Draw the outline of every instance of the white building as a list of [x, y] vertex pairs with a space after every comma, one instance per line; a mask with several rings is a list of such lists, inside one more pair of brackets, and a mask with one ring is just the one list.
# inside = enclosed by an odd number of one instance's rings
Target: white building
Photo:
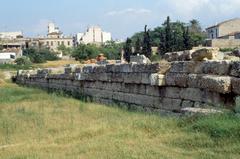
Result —
[[23, 37], [23, 33], [20, 31], [16, 31], [18, 32], [0, 32], [0, 39], [7, 39], [11, 40], [19, 38], [22, 38]]
[[3, 52], [5, 53], [0, 53], [0, 64], [3, 64], [13, 62], [16, 58], [16, 53], [12, 52]]
[[76, 39], [78, 44], [82, 43], [85, 44], [92, 44], [90, 43], [99, 44], [104, 43], [108, 41], [111, 41], [112, 40], [111, 33], [102, 31], [102, 29], [100, 27], [96, 26], [91, 26], [93, 27], [89, 27], [85, 33], [79, 33], [76, 35]]
[[59, 28], [55, 26], [55, 24], [51, 22], [51, 23], [48, 24], [48, 34], [56, 33], [60, 33], [60, 32]]

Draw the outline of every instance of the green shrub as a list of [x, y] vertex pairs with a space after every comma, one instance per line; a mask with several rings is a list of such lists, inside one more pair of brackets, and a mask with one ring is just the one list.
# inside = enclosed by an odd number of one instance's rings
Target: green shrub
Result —
[[227, 138], [229, 139], [240, 140], [240, 118], [235, 115], [236, 114], [230, 113], [226, 113], [222, 114], [218, 114], [206, 116], [195, 116], [188, 118], [183, 119], [180, 123], [180, 126], [185, 128], [188, 132], [189, 130], [192, 131], [199, 132], [208, 134], [211, 138], [216, 139], [222, 139]]
[[30, 59], [28, 57], [22, 56], [24, 57], [17, 58], [15, 61], [16, 64], [20, 66], [26, 65], [30, 65], [31, 63]]
[[45, 63], [47, 61], [52, 61], [59, 60], [59, 58], [55, 52], [52, 52], [48, 49], [41, 49], [39, 50], [32, 48], [28, 49], [25, 49], [23, 52], [24, 55], [30, 58], [31, 62], [34, 63]]

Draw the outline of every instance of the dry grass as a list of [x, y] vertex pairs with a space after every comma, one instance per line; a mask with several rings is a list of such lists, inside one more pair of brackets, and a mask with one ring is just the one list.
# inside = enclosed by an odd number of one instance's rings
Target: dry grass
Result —
[[101, 105], [89, 103], [84, 103], [78, 100], [63, 97], [52, 94], [48, 94], [40, 90], [24, 88], [20, 88], [12, 84], [4, 87], [0, 87], [0, 158], [7, 159], [72, 159], [79, 158], [88, 159], [102, 159], [109, 158], [113, 159], [132, 158], [140, 158], [144, 159], [159, 158], [169, 159], [176, 158], [181, 159], [204, 158], [208, 159], [213, 158], [219, 159], [234, 158], [240, 158], [240, 144], [239, 139], [235, 140], [222, 139], [216, 140], [206, 133], [195, 131], [190, 131], [185, 127], [179, 126], [179, 119], [167, 117], [162, 117], [135, 112], [131, 112], [113, 107], [108, 107]]
[[58, 60], [56, 61], [49, 61], [43, 64], [34, 64], [34, 67], [39, 68], [53, 68], [62, 67], [68, 64], [80, 64], [80, 63], [79, 61], [71, 60]]

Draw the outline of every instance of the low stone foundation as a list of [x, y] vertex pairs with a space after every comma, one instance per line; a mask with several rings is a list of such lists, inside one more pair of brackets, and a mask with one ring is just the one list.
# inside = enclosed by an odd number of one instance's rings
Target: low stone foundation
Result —
[[132, 108], [140, 109], [146, 111], [164, 111], [181, 112], [182, 109], [190, 107], [202, 108], [211, 107], [224, 107], [230, 109], [234, 109], [235, 105], [235, 99], [240, 93], [240, 62], [217, 61], [195, 62], [191, 61], [187, 62], [159, 63], [151, 64], [129, 64], [98, 66], [86, 66], [82, 68], [66, 68], [64, 74], [53, 74], [48, 70], [40, 70], [36, 73], [35, 71], [19, 71], [17, 76], [15, 78], [16, 83], [21, 85], [33, 87], [38, 87], [49, 90], [63, 91], [89, 100], [94, 102], [108, 104], [108, 105], [115, 104], [122, 106], [128, 106]]

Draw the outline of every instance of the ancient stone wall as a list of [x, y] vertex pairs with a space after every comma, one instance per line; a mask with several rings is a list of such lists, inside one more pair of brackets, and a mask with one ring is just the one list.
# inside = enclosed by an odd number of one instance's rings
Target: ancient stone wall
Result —
[[86, 66], [82, 68], [66, 68], [64, 74], [54, 74], [47, 70], [40, 70], [36, 73], [27, 71], [19, 71], [17, 76], [15, 77], [16, 83], [27, 86], [43, 88], [49, 90], [53, 90], [69, 92], [80, 97], [83, 97], [97, 103], [112, 104], [149, 111], [167, 111], [180, 112], [183, 108], [190, 107], [204, 108], [209, 106], [214, 107], [226, 107], [230, 109], [233, 109], [235, 105], [235, 99], [240, 93], [240, 62], [216, 61], [197, 62], [191, 61], [186, 62], [159, 63], [151, 64], [129, 64], [98, 66]]

